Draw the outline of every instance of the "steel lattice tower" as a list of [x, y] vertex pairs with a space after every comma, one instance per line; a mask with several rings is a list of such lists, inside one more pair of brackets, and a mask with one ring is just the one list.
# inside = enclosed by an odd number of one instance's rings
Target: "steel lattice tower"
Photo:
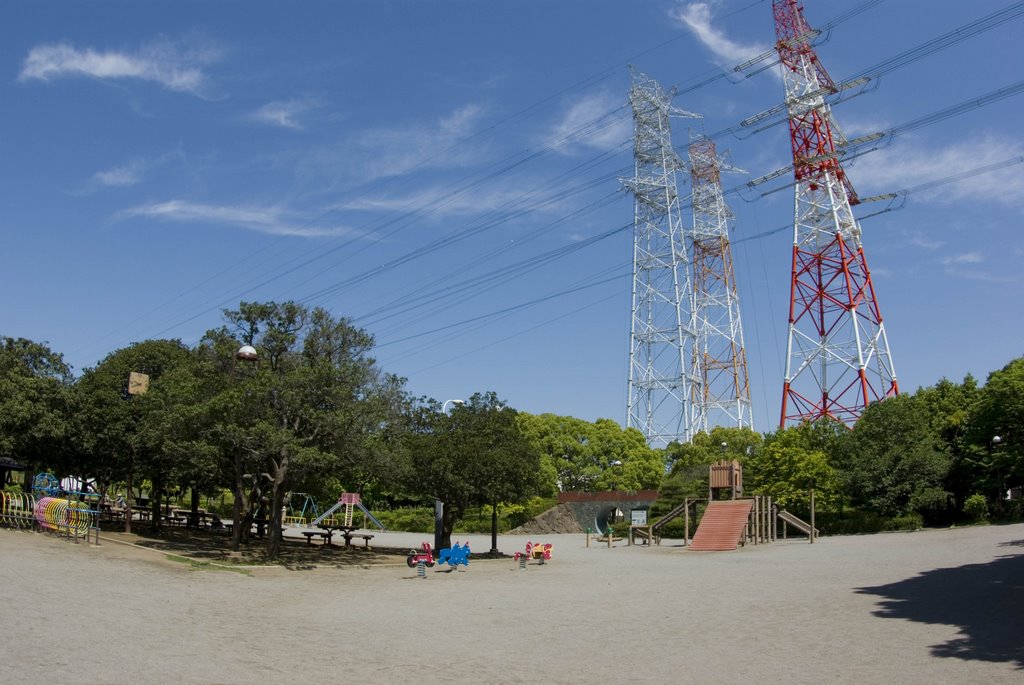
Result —
[[633, 70], [633, 81], [629, 94], [634, 120], [635, 176], [622, 181], [635, 197], [632, 305], [627, 416], [627, 427], [639, 428], [652, 446], [664, 446], [673, 441], [688, 442], [694, 434], [695, 423], [690, 399], [695, 378], [690, 367], [694, 348], [693, 293], [689, 278], [686, 238], [682, 225], [675, 173], [685, 167], [671, 145], [670, 116], [696, 117], [671, 105], [674, 91], [666, 92], [651, 79]]
[[692, 233], [695, 341], [693, 367], [701, 382], [691, 387], [695, 429], [706, 431], [717, 425], [753, 428], [747, 366], [739, 304], [728, 231], [732, 215], [723, 198], [720, 175], [722, 169], [735, 170], [719, 158], [713, 141], [703, 136], [692, 137], [689, 147], [694, 225]]
[[846, 142], [834, 120], [825, 96], [836, 92], [836, 86], [816, 56], [812, 42], [813, 35], [797, 0], [772, 0], [778, 48], [784, 79], [795, 174], [795, 212], [788, 342], [780, 424], [829, 417], [848, 424], [856, 420], [869, 402], [899, 393], [882, 317], [861, 243], [861, 230], [850, 208], [859, 200], [841, 165], [836, 146]]

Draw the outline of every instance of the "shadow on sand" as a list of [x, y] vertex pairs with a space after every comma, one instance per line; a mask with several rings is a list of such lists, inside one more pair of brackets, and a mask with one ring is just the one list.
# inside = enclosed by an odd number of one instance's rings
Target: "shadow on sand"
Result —
[[[859, 588], [856, 592], [883, 597], [874, 615], [885, 618], [894, 618], [926, 623], [951, 625], [959, 628], [961, 636], [944, 643], [932, 645], [932, 655], [970, 660], [1015, 663], [1018, 668], [1024, 669], [1024, 641], [1020, 632], [1024, 623], [1024, 553], [996, 558], [988, 563], [932, 570], [902, 581], [882, 586]], [[1023, 546], [1024, 541], [1015, 541], [1001, 546]]]

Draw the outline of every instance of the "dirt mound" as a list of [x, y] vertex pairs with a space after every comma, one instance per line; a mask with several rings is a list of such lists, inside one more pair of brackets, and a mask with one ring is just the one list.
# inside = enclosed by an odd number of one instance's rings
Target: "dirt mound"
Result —
[[510, 534], [528, 534], [532, 535], [551, 534], [563, 534], [584, 533], [583, 529], [575, 517], [569, 505], [564, 503], [559, 504], [511, 531]]

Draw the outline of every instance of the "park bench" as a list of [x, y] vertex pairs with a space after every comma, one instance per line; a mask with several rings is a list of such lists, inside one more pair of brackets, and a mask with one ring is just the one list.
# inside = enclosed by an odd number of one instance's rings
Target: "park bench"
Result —
[[344, 533], [345, 544], [346, 548], [350, 546], [352, 538], [360, 538], [364, 540], [364, 547], [369, 549], [369, 541], [375, 536], [371, 534], [365, 534], [349, 533]]
[[306, 538], [307, 545], [311, 545], [313, 537], [318, 537], [322, 539], [325, 544], [329, 544], [331, 535], [328, 532], [315, 530], [313, 531], [300, 531], [302, 535]]

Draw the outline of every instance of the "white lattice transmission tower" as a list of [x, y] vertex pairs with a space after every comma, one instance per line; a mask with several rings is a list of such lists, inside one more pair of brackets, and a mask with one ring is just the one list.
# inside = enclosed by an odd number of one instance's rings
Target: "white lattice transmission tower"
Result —
[[701, 382], [691, 385], [693, 418], [696, 430], [708, 431], [713, 426], [753, 427], [749, 384], [739, 299], [728, 232], [733, 215], [724, 201], [720, 177], [722, 169], [738, 171], [719, 158], [714, 141], [704, 136], [691, 136], [689, 155], [692, 189], [693, 230], [692, 239], [695, 339], [693, 367]]
[[634, 122], [635, 176], [622, 181], [635, 197], [632, 305], [629, 362], [627, 426], [639, 429], [652, 446], [660, 447], [675, 441], [688, 443], [694, 434], [695, 424], [691, 402], [693, 383], [700, 383], [692, 368], [695, 335], [693, 315], [693, 292], [690, 280], [686, 237], [682, 222], [675, 173], [685, 166], [672, 147], [670, 120], [671, 116], [694, 117], [698, 116], [671, 106], [674, 91], [666, 92], [653, 80], [634, 70], [629, 96]]

